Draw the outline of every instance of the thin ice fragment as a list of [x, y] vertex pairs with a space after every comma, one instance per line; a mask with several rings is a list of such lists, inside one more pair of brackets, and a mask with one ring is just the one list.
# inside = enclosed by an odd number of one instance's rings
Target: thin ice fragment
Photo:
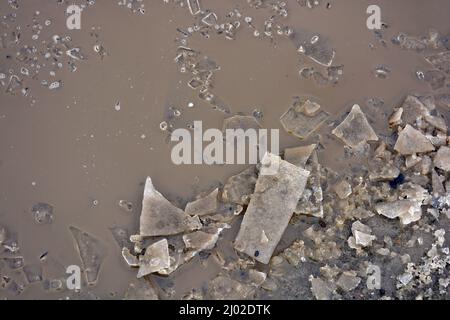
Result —
[[435, 149], [431, 142], [419, 131], [408, 124], [407, 124], [405, 128], [401, 131], [399, 135], [396, 143], [394, 147], [396, 151], [403, 155], [409, 155], [419, 153], [424, 153], [432, 151]]
[[143, 200], [141, 217], [140, 218], [140, 236], [153, 236], [172, 235], [188, 231], [199, 229], [202, 225], [197, 216], [191, 217], [182, 210], [176, 207], [171, 203], [160, 193], [154, 187], [150, 177], [148, 177], [146, 181]]
[[353, 148], [357, 147], [364, 143], [368, 141], [378, 141], [378, 137], [368, 122], [364, 114], [360, 109], [359, 105], [355, 104], [349, 114], [343, 122], [332, 131], [332, 133], [343, 141], [344, 143]]
[[211, 192], [211, 193], [204, 197], [189, 203], [186, 205], [185, 212], [190, 215], [196, 215], [201, 216], [216, 213], [218, 209], [218, 197], [219, 189], [217, 188]]
[[34, 205], [33, 205], [32, 209], [31, 209], [34, 220], [39, 224], [51, 224], [53, 220], [54, 216], [53, 212], [54, 210], [53, 206], [49, 204], [45, 203], [38, 203]]
[[328, 113], [316, 108], [318, 107], [313, 108], [311, 105], [312, 101], [306, 100], [305, 102], [298, 104], [300, 105], [295, 104], [292, 106], [281, 116], [280, 121], [287, 132], [301, 139], [306, 139], [309, 135], [315, 131], [328, 119], [329, 115]]
[[93, 236], [75, 227], [72, 226], [69, 228], [76, 243], [77, 247], [82, 263], [88, 285], [95, 285], [97, 282], [99, 274], [103, 261], [106, 256], [106, 248], [104, 244], [99, 240]]
[[284, 160], [285, 160], [297, 166], [301, 167], [305, 167], [306, 164], [312, 153], [316, 148], [317, 144], [311, 144], [311, 145], [285, 149], [284, 154]]
[[170, 267], [170, 258], [168, 244], [167, 239], [163, 239], [147, 247], [145, 254], [139, 258], [139, 269], [137, 277], [140, 278], [149, 274], [161, 271]]
[[440, 147], [434, 159], [434, 165], [439, 168], [447, 172], [450, 171], [450, 148], [445, 146], [441, 146], [443, 147]]
[[249, 203], [251, 196], [254, 192], [255, 186], [257, 179], [257, 174], [255, 166], [253, 166], [236, 175], [229, 178], [224, 186], [222, 194], [222, 198], [225, 202], [236, 203], [241, 205], [245, 205]]

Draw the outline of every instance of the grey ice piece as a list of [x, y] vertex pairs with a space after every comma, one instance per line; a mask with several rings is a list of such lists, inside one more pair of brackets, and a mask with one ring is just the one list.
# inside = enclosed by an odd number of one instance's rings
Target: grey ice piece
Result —
[[290, 38], [296, 47], [298, 52], [304, 54], [317, 63], [323, 66], [330, 67], [334, 59], [335, 55], [335, 51], [330, 45], [328, 39], [320, 35], [316, 35], [308, 32], [301, 31], [299, 32], [293, 32], [290, 36]]
[[292, 106], [281, 116], [280, 121], [287, 132], [301, 139], [306, 139], [310, 134], [316, 130], [328, 119], [329, 115], [327, 112], [317, 109], [316, 108], [316, 112], [311, 114], [311, 109], [306, 108], [309, 105], [308, 100], [304, 103], [299, 105]]
[[297, 166], [302, 167], [304, 168], [313, 151], [316, 149], [317, 145], [316, 144], [312, 144], [310, 145], [291, 148], [285, 149], [284, 154], [284, 160], [285, 160]]
[[213, 12], [209, 12], [203, 17], [201, 21], [208, 26], [212, 26], [216, 24], [217, 24], [218, 19], [217, 15]]
[[[265, 175], [263, 169], [257, 181], [255, 190], [243, 219], [240, 229], [235, 242], [235, 249], [255, 258], [256, 260], [265, 264], [269, 263], [271, 257], [287, 226], [305, 187], [309, 172], [283, 160], [278, 156], [268, 153], [267, 152], [261, 163], [270, 163], [272, 167], [277, 165], [278, 169], [275, 175]], [[261, 236], [264, 233], [269, 241], [263, 241]]]
[[222, 197], [223, 201], [232, 203], [236, 203], [241, 205], [245, 205], [249, 203], [252, 194], [253, 194], [258, 176], [255, 166], [253, 166], [240, 173], [229, 178], [223, 188]]
[[207, 233], [202, 231], [195, 231], [195, 232], [184, 235], [183, 234], [183, 239], [186, 249], [201, 250], [209, 250], [213, 249], [218, 239], [218, 233], [214, 234]]
[[31, 210], [34, 220], [39, 224], [51, 224], [53, 220], [54, 215], [53, 213], [54, 209], [52, 205], [45, 203], [38, 203], [34, 205], [33, 206]]
[[311, 284], [311, 290], [314, 296], [317, 300], [330, 300], [332, 295], [335, 291], [336, 290], [336, 286], [332, 283], [328, 281], [323, 280], [320, 278], [316, 278], [312, 277], [310, 280]]
[[142, 210], [140, 220], [140, 235], [145, 237], [150, 236], [154, 236], [173, 235], [188, 231], [196, 230], [200, 228], [201, 224], [197, 216], [191, 217], [182, 210], [176, 207], [171, 203], [160, 193], [154, 187], [150, 177], [148, 177], [146, 181], [142, 205]]
[[359, 221], [355, 221], [352, 225], [352, 228], [351, 228], [353, 236], [348, 239], [350, 247], [354, 248], [355, 246], [353, 245], [365, 247], [371, 245], [373, 240], [377, 239], [376, 238], [375, 236], [371, 235], [372, 232], [371, 228], [363, 224]]
[[72, 226], [69, 228], [75, 241], [82, 263], [88, 285], [95, 285], [97, 282], [99, 274], [103, 261], [106, 256], [106, 248], [104, 244], [99, 240], [93, 236], [75, 227]]
[[139, 270], [137, 275], [138, 279], [152, 273], [159, 272], [170, 267], [170, 258], [168, 244], [167, 239], [163, 239], [147, 247], [145, 254], [139, 258]]
[[447, 172], [450, 171], [450, 148], [445, 146], [441, 146], [443, 147], [440, 147], [434, 159], [434, 165], [439, 168]]
[[395, 166], [391, 163], [386, 163], [385, 161], [379, 160], [374, 160], [369, 163], [370, 171], [369, 176], [369, 180], [374, 181], [386, 181], [394, 179], [398, 177], [400, 173], [400, 170]]
[[347, 145], [352, 148], [355, 148], [368, 141], [378, 141], [378, 137], [368, 122], [366, 117], [359, 107], [356, 103], [349, 114], [340, 125], [339, 125], [331, 132], [340, 139]]
[[420, 97], [412, 95], [408, 95], [405, 99], [401, 107], [403, 109], [402, 120], [407, 124], [415, 125], [416, 120], [424, 117], [429, 114], [432, 109], [434, 109], [434, 103], [424, 103], [427, 101]]
[[196, 15], [201, 12], [200, 3], [199, 5], [199, 0], [187, 0], [188, 7], [192, 15]]
[[139, 259], [135, 256], [131, 254], [130, 250], [126, 247], [122, 248], [122, 256], [129, 267], [139, 267]]
[[375, 206], [375, 210], [376, 210], [378, 214], [385, 216], [391, 219], [397, 218], [398, 217], [404, 225], [417, 221], [421, 218], [421, 205], [410, 200], [395, 200], [397, 201], [380, 203]]
[[353, 290], [360, 284], [361, 280], [362, 279], [356, 275], [358, 274], [354, 271], [344, 271], [341, 275], [337, 281], [337, 286], [346, 292], [352, 291]]
[[395, 144], [394, 149], [398, 152], [403, 155], [410, 155], [418, 153], [424, 153], [432, 151], [435, 149], [431, 142], [419, 131], [408, 124], [407, 124], [405, 128], [401, 131]]
[[217, 213], [219, 203], [218, 202], [218, 197], [219, 189], [217, 188], [206, 196], [197, 200], [190, 202], [186, 205], [185, 212], [186, 213], [193, 216], [196, 215], [200, 216]]
[[294, 212], [297, 214], [302, 214], [316, 217], [323, 218], [323, 192], [321, 182], [321, 166], [318, 160], [317, 151], [313, 151], [309, 160], [307, 163], [306, 169], [311, 172], [307, 180], [306, 187], [296, 207]]
[[336, 183], [333, 187], [333, 189], [340, 199], [345, 199], [351, 195], [352, 193], [352, 188], [350, 184], [345, 180], [341, 180], [340, 182]]
[[62, 81], [55, 81], [51, 83], [48, 88], [51, 90], [59, 89], [62, 85]]

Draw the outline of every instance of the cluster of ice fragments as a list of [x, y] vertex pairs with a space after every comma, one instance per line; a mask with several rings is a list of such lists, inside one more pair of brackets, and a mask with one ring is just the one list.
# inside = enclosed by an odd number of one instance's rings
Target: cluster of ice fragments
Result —
[[[320, 149], [317, 144], [286, 149], [281, 156], [267, 153], [261, 163], [229, 178], [223, 186], [187, 204], [184, 210], [173, 205], [158, 192], [149, 177], [145, 187], [139, 235], [130, 237], [136, 246], [131, 251], [125, 247], [122, 254], [129, 265], [138, 268], [138, 278], [152, 274], [169, 275], [202, 251], [213, 252], [223, 269], [217, 277], [207, 283], [203, 291], [192, 291], [183, 296], [188, 299], [245, 299], [257, 297], [271, 298], [291, 296], [297, 289], [300, 298], [335, 299], [350, 298], [434, 298], [448, 294], [450, 279], [448, 272], [449, 254], [445, 236], [449, 217], [448, 174], [450, 162], [446, 122], [436, 108], [433, 96], [409, 95], [386, 122], [395, 138], [385, 140], [377, 135], [360, 107], [355, 104], [343, 121], [331, 131], [347, 148], [364, 150], [359, 155], [362, 165], [356, 170], [339, 174], [319, 164]], [[240, 227], [232, 244], [237, 255], [232, 258], [223, 255], [216, 245], [220, 240], [222, 231], [237, 223]], [[294, 113], [318, 115], [320, 107], [308, 99], [290, 108]], [[266, 163], [276, 163], [279, 169], [275, 175], [264, 175]], [[299, 233], [291, 234], [290, 228], [301, 228]], [[295, 121], [285, 126], [292, 126], [292, 132], [297, 129]]]

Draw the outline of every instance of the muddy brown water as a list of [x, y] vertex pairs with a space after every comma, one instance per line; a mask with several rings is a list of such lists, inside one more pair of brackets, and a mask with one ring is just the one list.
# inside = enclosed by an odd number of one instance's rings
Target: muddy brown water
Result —
[[[136, 280], [136, 272], [125, 265], [109, 228], [116, 226], [126, 227], [131, 234], [137, 231], [145, 176], [151, 176], [157, 189], [171, 200], [181, 205], [196, 195], [242, 170], [244, 166], [173, 165], [170, 158], [172, 144], [167, 142], [167, 134], [158, 128], [169, 106], [175, 106], [181, 110], [180, 124], [202, 119], [204, 128], [221, 128], [225, 114], [213, 110], [186, 85], [189, 77], [178, 72], [174, 59], [179, 34], [175, 28], [190, 26], [194, 21], [187, 8], [181, 8], [170, 1], [145, 1], [146, 13], [142, 16], [117, 5], [117, 1], [99, 1], [82, 12], [82, 30], [70, 31], [65, 28], [64, 5], [58, 5], [53, 1], [19, 1], [21, 7], [14, 11], [5, 0], [0, 5], [0, 15], [17, 12], [17, 24], [22, 26], [22, 43], [32, 43], [31, 34], [26, 26], [35, 11], [40, 11], [41, 19], [52, 18], [52, 26], [44, 30], [50, 36], [56, 33], [68, 34], [88, 55], [88, 60], [78, 64], [78, 70], [72, 74], [64, 68], [58, 76], [64, 84], [60, 90], [50, 91], [36, 82], [29, 85], [37, 103], [30, 105], [29, 99], [0, 92], [0, 224], [16, 235], [27, 264], [39, 263], [39, 256], [48, 250], [48, 259], [44, 266], [44, 278], [61, 277], [69, 264], [81, 265], [69, 228], [72, 224], [107, 243], [107, 254], [96, 286], [88, 289], [101, 298], [122, 298], [129, 284]], [[315, 96], [334, 121], [339, 121], [355, 102], [361, 104], [377, 133], [387, 133], [385, 118], [410, 92], [431, 92], [428, 84], [417, 79], [414, 71], [430, 69], [421, 55], [411, 51], [404, 51], [392, 45], [389, 40], [400, 32], [423, 36], [431, 27], [446, 35], [450, 33], [448, 18], [450, 2], [445, 0], [391, 0], [375, 1], [382, 8], [382, 18], [390, 27], [382, 32], [388, 45], [384, 48], [366, 26], [366, 9], [373, 1], [345, 0], [331, 2], [331, 9], [320, 7], [312, 10], [300, 7], [295, 1], [288, 1], [289, 15], [284, 24], [325, 35], [336, 50], [334, 65], [344, 65], [344, 75], [336, 86], [318, 87], [313, 81], [301, 78], [298, 72], [303, 65], [318, 66], [308, 58], [299, 56], [291, 42], [285, 38], [256, 39], [249, 28], [242, 28], [232, 42], [216, 35], [207, 40], [196, 35], [188, 39], [188, 45], [216, 61], [221, 67], [214, 78], [214, 91], [224, 100], [234, 113], [250, 114], [257, 107], [263, 112], [262, 125], [267, 128], [280, 128], [280, 148], [296, 146], [313, 142], [314, 136], [303, 142], [283, 131], [279, 119], [292, 102], [293, 95]], [[197, 259], [177, 271], [170, 277], [178, 297], [195, 287], [199, 287], [217, 274], [220, 268], [211, 261], [205, 268]], [[348, 163], [343, 160], [343, 144], [330, 136], [331, 126], [327, 125], [321, 128], [323, 149], [319, 154], [321, 163], [337, 170], [348, 169]], [[245, 15], [251, 15], [259, 28], [270, 15], [269, 10], [249, 8], [246, 1], [200, 1], [221, 18], [236, 7]], [[49, 299], [66, 297], [68, 292], [47, 294], [38, 283], [27, 285], [21, 296], [14, 297], [0, 290], [0, 298], [33, 299]], [[36, 225], [29, 210], [37, 201], [54, 205], [54, 222], [49, 225]], [[90, 34], [93, 26], [109, 55], [102, 59], [93, 53], [94, 38]], [[387, 65], [392, 71], [387, 79], [377, 79], [371, 72], [379, 64]], [[384, 99], [384, 106], [376, 110], [368, 110], [364, 102], [373, 97]], [[116, 205], [122, 198], [134, 203], [133, 213], [126, 213]], [[236, 227], [227, 233], [219, 246], [229, 247], [237, 231]], [[5, 57], [8, 49], [0, 49], [0, 67], [12, 66]], [[8, 275], [26, 284], [22, 273], [8, 271]], [[122, 106], [119, 112], [113, 109], [118, 100]], [[187, 108], [188, 102], [194, 102], [195, 108]], [[369, 43], [375, 44], [375, 49], [369, 49]]]

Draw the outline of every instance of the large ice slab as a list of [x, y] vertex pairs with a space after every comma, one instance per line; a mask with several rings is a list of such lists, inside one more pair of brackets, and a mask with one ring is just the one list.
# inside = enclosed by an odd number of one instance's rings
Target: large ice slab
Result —
[[235, 242], [235, 249], [244, 253], [267, 265], [289, 222], [305, 187], [309, 172], [301, 168], [282, 160], [279, 156], [267, 153], [262, 160], [262, 164], [269, 163], [278, 167], [278, 171], [273, 175], [267, 175], [261, 174], [258, 179], [255, 187], [255, 191], [251, 199]]

